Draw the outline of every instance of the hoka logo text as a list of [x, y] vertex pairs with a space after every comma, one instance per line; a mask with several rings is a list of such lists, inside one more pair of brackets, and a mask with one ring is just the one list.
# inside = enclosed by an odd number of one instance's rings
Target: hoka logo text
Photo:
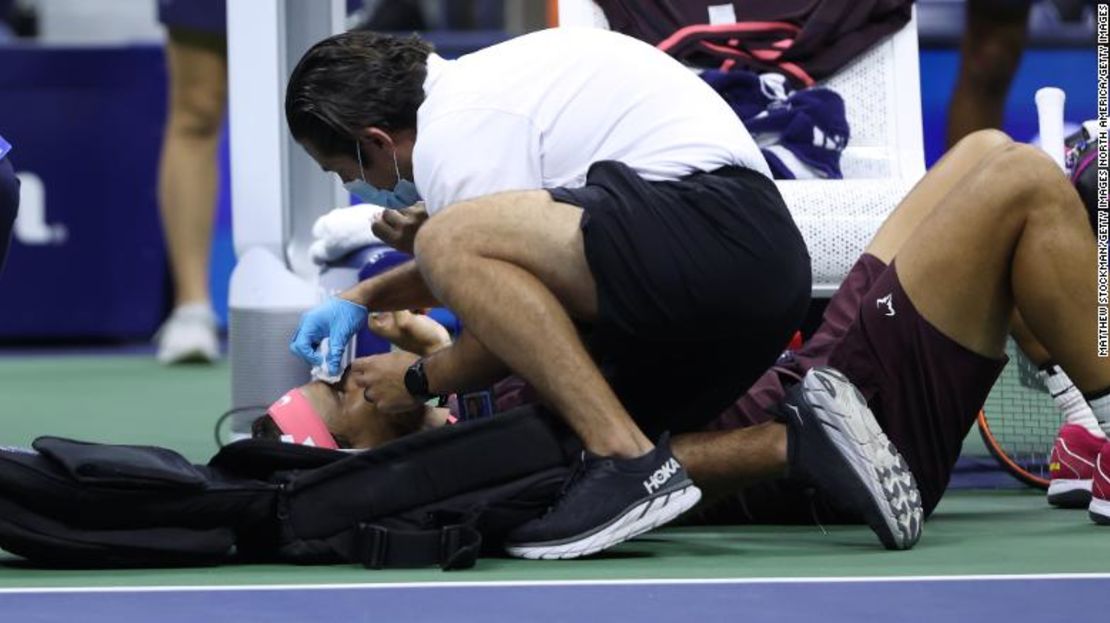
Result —
[[650, 478], [646, 479], [643, 483], [648, 493], [651, 494], [658, 490], [665, 483], [679, 470], [680, 466], [677, 460], [672, 457], [652, 474]]

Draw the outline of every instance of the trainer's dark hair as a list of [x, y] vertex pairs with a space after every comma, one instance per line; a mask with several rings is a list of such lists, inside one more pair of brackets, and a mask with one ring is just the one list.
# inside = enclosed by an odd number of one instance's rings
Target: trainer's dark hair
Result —
[[353, 153], [355, 136], [362, 127], [374, 126], [389, 130], [415, 129], [417, 110], [424, 98], [423, 85], [427, 72], [426, 63], [433, 46], [417, 36], [400, 37], [365, 31], [355, 31], [332, 36], [314, 45], [300, 60], [290, 76], [285, 99], [286, 119], [294, 139], [302, 143], [307, 142], [326, 155], [337, 156]]

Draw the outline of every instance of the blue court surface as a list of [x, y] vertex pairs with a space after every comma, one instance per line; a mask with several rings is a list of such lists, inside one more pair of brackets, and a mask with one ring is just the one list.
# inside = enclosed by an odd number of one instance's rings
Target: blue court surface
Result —
[[17, 589], [0, 592], [0, 613], [5, 621], [79, 621], [87, 623], [152, 620], [167, 623], [194, 621], [265, 621], [272, 623], [303, 621], [434, 621], [531, 622], [586, 621], [672, 621], [773, 620], [781, 623], [883, 621], [927, 622], [946, 621], [1098, 621], [1110, 594], [1110, 573], [1032, 576], [973, 576], [833, 579], [829, 578], [794, 578], [663, 581], [652, 580], [567, 582], [433, 583], [240, 587], [187, 587], [68, 589]]

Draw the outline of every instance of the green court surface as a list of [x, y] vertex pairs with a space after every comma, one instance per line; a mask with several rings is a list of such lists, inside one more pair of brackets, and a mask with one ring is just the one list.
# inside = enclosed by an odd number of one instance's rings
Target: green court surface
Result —
[[[866, 528], [842, 526], [673, 528], [661, 530], [623, 545], [602, 556], [576, 561], [543, 562], [483, 559], [474, 570], [446, 573], [438, 570], [370, 571], [353, 566], [304, 567], [263, 565], [193, 569], [85, 571], [30, 570], [0, 553], [0, 588], [93, 586], [325, 584], [395, 582], [511, 581], [797, 577], [922, 576], [1007, 574], [1097, 573], [1110, 571], [1110, 530], [1090, 523], [1085, 512], [1049, 509], [1040, 492], [1018, 491], [959, 491], [950, 493], [926, 527], [921, 543], [910, 552], [885, 552]], [[38, 434], [52, 434], [113, 443], [137, 443], [169, 446], [201, 462], [213, 452], [212, 423], [229, 401], [227, 366], [163, 369], [146, 356], [113, 356], [0, 358], [0, 445], [26, 445]]]
[[0, 413], [4, 426], [0, 433], [0, 445], [27, 446], [36, 436], [49, 434], [107, 443], [160, 445], [175, 449], [194, 461], [206, 461], [216, 450], [213, 429], [216, 418], [228, 408], [230, 401], [229, 369], [226, 363], [215, 366], [187, 366], [168, 368], [156, 364], [150, 355], [108, 355], [99, 356], [31, 357], [0, 357]]

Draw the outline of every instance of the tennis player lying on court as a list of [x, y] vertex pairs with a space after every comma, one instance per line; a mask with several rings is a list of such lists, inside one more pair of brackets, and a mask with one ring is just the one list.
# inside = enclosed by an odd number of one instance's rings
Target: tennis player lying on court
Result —
[[[829, 304], [822, 326], [800, 351], [789, 353], [707, 431], [675, 438], [676, 452], [699, 481], [727, 491], [788, 474], [788, 428], [773, 421], [787, 389], [811, 367], [828, 364], [842, 371], [862, 392], [882, 427], [907, 460], [918, 481], [926, 513], [932, 512], [945, 488], [962, 442], [1004, 363], [1003, 345], [1012, 324], [1026, 351], [1034, 350], [1039, 342], [1045, 355], [1033, 357], [1043, 363], [1047, 354], [1070, 375], [1101, 422], [1110, 424], [1110, 360], [1097, 358], [1095, 244], [1080, 198], [1052, 162], [1032, 147], [1016, 144], [999, 131], [981, 131], [962, 140], [925, 176], [884, 223]], [[751, 511], [749, 494], [742, 497]]]
[[[826, 522], [865, 520], [888, 546], [905, 546], [905, 539], [917, 530], [898, 516], [911, 502], [875, 486], [899, 488], [897, 465], [878, 464], [875, 432], [859, 431], [859, 438], [871, 441], [843, 454], [856, 460], [853, 469], [893, 472], [878, 478], [858, 477], [859, 491], [845, 491], [843, 474], [830, 484], [828, 470], [836, 461], [807, 445], [806, 433], [790, 419], [804, 378], [842, 391], [828, 403], [833, 408], [870, 408], [878, 424], [904, 457], [919, 487], [924, 514], [931, 513], [943, 495], [963, 440], [1005, 362], [1004, 341], [1019, 311], [1026, 346], [1039, 344], [1072, 377], [1102, 421], [1110, 421], [1110, 360], [1098, 358], [1096, 348], [1095, 244], [1079, 196], [1051, 161], [1034, 148], [1014, 143], [998, 131], [981, 131], [962, 140], [917, 185], [886, 220], [830, 302], [822, 325], [801, 349], [788, 353], [706, 431], [679, 435], [673, 440], [676, 455], [702, 489], [716, 493], [719, 503], [700, 514], [707, 521], [778, 523], [812, 521], [814, 511]], [[448, 420], [441, 410], [386, 416], [364, 399], [356, 380], [358, 362], [335, 387], [316, 382], [303, 388], [330, 429], [358, 448]], [[429, 319], [401, 312], [375, 316], [370, 326], [408, 351], [424, 354], [447, 344], [447, 333]], [[826, 364], [844, 373], [851, 385], [829, 370], [816, 377], [808, 372]], [[862, 392], [867, 404], [853, 399], [852, 383]], [[915, 495], [913, 487], [903, 487], [906, 497]]]
[[[1033, 147], [1014, 143], [998, 131], [982, 131], [965, 138], [929, 171], [885, 221], [827, 306], [822, 325], [801, 349], [787, 353], [737, 403], [710, 426], [715, 430], [676, 437], [673, 449], [703, 491], [729, 492], [707, 519], [756, 522], [811, 521], [815, 509], [828, 521], [854, 518], [837, 512], [838, 502], [809, 489], [803, 479], [783, 479], [796, 474], [795, 454], [806, 451], [791, 440], [792, 430], [775, 420], [788, 387], [814, 366], [829, 365], [843, 372], [864, 395], [878, 422], [910, 466], [920, 490], [924, 512], [929, 515], [942, 497], [963, 441], [1005, 362], [1004, 343], [1012, 322], [1025, 350], [1042, 349], [1041, 364], [1050, 358], [1070, 376], [1099, 421], [1110, 424], [1110, 360], [1097, 355], [1096, 244], [1080, 197], [1052, 161]], [[1105, 467], [1110, 468], [1110, 453], [1103, 451]]]

